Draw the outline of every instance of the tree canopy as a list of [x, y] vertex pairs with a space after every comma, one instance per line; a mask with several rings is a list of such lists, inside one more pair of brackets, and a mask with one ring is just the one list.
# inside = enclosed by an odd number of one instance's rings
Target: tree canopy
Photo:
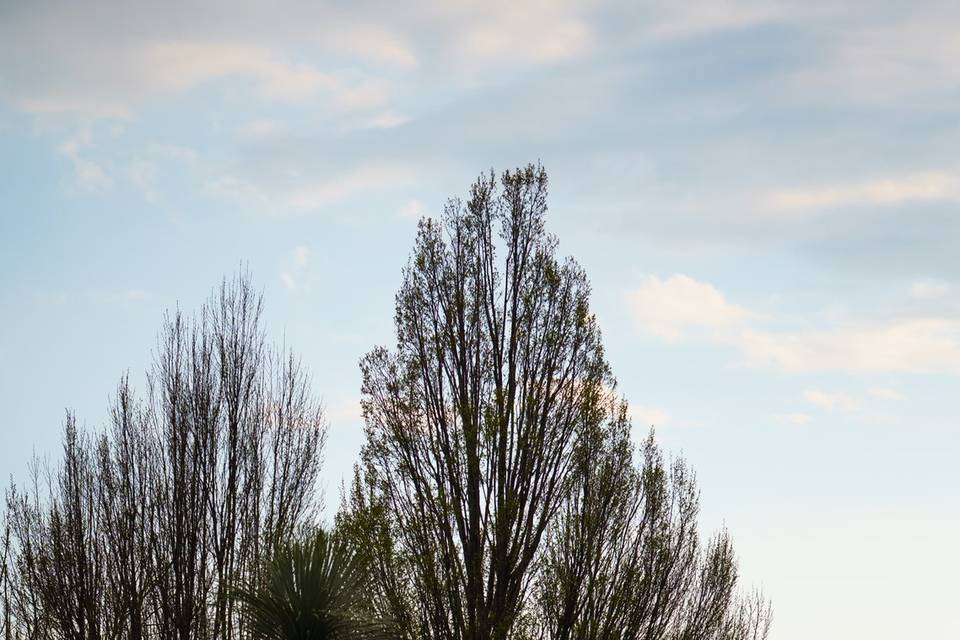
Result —
[[81, 430], [69, 414], [64, 431], [62, 460], [54, 466], [35, 464], [32, 486], [9, 489], [6, 499], [3, 598], [5, 638], [99, 640], [103, 638], [200, 640], [250, 637], [230, 593], [236, 583], [253, 579], [263, 555], [316, 520], [319, 505], [316, 488], [327, 427], [318, 401], [311, 395], [309, 377], [293, 355], [267, 345], [261, 324], [261, 298], [252, 289], [247, 276], [224, 282], [194, 319], [177, 312], [166, 318], [144, 396], [138, 396], [126, 376], [120, 381], [108, 427], [98, 433]]
[[450, 200], [440, 221], [423, 219], [396, 303], [396, 348], [375, 348], [361, 361], [367, 443], [340, 521], [375, 558], [381, 609], [403, 623], [406, 636], [464, 640], [497, 639], [751, 639], [765, 636], [768, 609], [758, 596], [738, 598], [736, 561], [726, 532], [702, 542], [696, 527], [698, 497], [692, 473], [682, 461], [665, 462], [651, 435], [635, 452], [627, 403], [616, 395], [616, 383], [606, 359], [597, 322], [589, 307], [590, 285], [583, 270], [574, 260], [557, 258], [557, 239], [545, 230], [548, 178], [542, 167], [532, 165], [500, 176], [482, 176], [472, 187], [467, 201]]
[[576, 260], [557, 257], [558, 240], [546, 230], [548, 179], [542, 166], [530, 166], [477, 179], [466, 200], [450, 199], [440, 220], [422, 219], [395, 306], [396, 346], [374, 348], [361, 361], [365, 443], [331, 532], [321, 529], [318, 486], [327, 424], [298, 358], [267, 343], [260, 319], [262, 303], [245, 275], [224, 282], [195, 318], [176, 312], [166, 317], [142, 394], [123, 376], [105, 429], [85, 430], [68, 414], [59, 463], [34, 465], [32, 483], [8, 489], [0, 534], [0, 635], [3, 639], [80, 640], [253, 640], [259, 638], [388, 638], [448, 640], [764, 640], [771, 611], [762, 594], [741, 587], [736, 556], [727, 531], [703, 537], [698, 528], [699, 492], [690, 466], [663, 454], [650, 431], [636, 435], [627, 401], [620, 396], [590, 304], [590, 283]]

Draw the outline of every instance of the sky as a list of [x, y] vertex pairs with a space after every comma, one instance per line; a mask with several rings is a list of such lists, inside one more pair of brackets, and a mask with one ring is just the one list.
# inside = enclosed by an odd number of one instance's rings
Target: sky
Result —
[[958, 638], [960, 437], [956, 405], [960, 368], [960, 65], [960, 5], [950, 2], [557, 1], [267, 2], [0, 2], [0, 426], [0, 477], [23, 480], [31, 455], [55, 457], [66, 409], [91, 429], [104, 423], [117, 382], [127, 370], [141, 387], [165, 309], [196, 310], [222, 278], [247, 267], [264, 295], [267, 333], [301, 355], [331, 423], [323, 481], [331, 510], [362, 444], [358, 359], [375, 345], [392, 345], [393, 300], [421, 216], [437, 215], [449, 197], [463, 196], [479, 173], [541, 162], [550, 174], [549, 228], [587, 271], [608, 355], [640, 438], [652, 424], [662, 445], [694, 466], [701, 488], [703, 529], [728, 528], [738, 550], [744, 582], [762, 587], [775, 606], [771, 640]]

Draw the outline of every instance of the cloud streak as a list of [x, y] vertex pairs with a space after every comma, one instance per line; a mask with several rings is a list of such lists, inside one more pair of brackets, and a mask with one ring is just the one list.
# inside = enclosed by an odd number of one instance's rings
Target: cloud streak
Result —
[[112, 186], [112, 180], [101, 165], [86, 156], [82, 151], [93, 146], [92, 135], [88, 129], [63, 143], [58, 147], [58, 153], [62, 156], [69, 159], [73, 167], [76, 180], [81, 187], [90, 191], [100, 191]]
[[950, 173], [927, 173], [902, 177], [847, 184], [816, 187], [805, 189], [772, 191], [761, 197], [760, 202], [763, 207], [779, 210], [814, 210], [852, 206], [888, 206], [911, 202], [936, 201], [960, 201], [960, 178]]
[[310, 261], [311, 253], [310, 249], [303, 245], [298, 245], [292, 250], [288, 268], [281, 272], [281, 281], [287, 290], [293, 292], [303, 290], [307, 288], [306, 277], [306, 272]]
[[960, 373], [960, 322], [937, 318], [903, 319], [877, 325], [845, 327], [799, 332], [778, 332], [747, 330], [737, 335], [721, 339], [739, 348], [750, 366], [771, 367], [794, 373], [810, 373], [819, 371], [933, 373]]
[[462, 55], [477, 62], [523, 61], [529, 64], [550, 63], [572, 59], [584, 54], [591, 42], [592, 32], [588, 22], [577, 14], [573, 7], [565, 3], [548, 2], [539, 0], [521, 2], [511, 1], [500, 1], [484, 4], [484, 10], [477, 13], [480, 20], [466, 22], [459, 40], [459, 48]]
[[856, 399], [846, 394], [826, 392], [818, 390], [809, 390], [803, 393], [804, 400], [813, 405], [826, 410], [831, 411], [835, 409], [840, 409], [846, 411], [858, 411], [861, 407], [861, 403]]
[[278, 216], [321, 212], [332, 206], [349, 200], [359, 195], [408, 185], [414, 182], [416, 173], [412, 168], [400, 165], [380, 164], [359, 165], [347, 171], [331, 175], [322, 172], [315, 175], [297, 175], [295, 181], [265, 181], [255, 177], [245, 178], [230, 174], [221, 176], [208, 182], [207, 191], [217, 197], [239, 203], [265, 214]]
[[802, 426], [808, 424], [812, 421], [812, 417], [808, 414], [802, 413], [792, 413], [790, 414], [784, 414], [776, 417], [777, 421], [783, 424], [786, 424], [798, 426]]
[[677, 340], [690, 330], [697, 329], [719, 330], [742, 325], [752, 317], [752, 312], [728, 302], [722, 293], [710, 284], [701, 282], [682, 274], [676, 274], [664, 280], [652, 275], [645, 276], [638, 287], [627, 294], [627, 300], [635, 319], [650, 333], [669, 340]]
[[[802, 330], [778, 330], [765, 327], [776, 320], [728, 302], [723, 294], [713, 286], [682, 275], [676, 275], [664, 280], [648, 275], [640, 286], [626, 296], [637, 325], [646, 332], [669, 341], [696, 336], [689, 333], [690, 328], [702, 329], [700, 335], [717, 344], [734, 347], [748, 366], [779, 369], [790, 373], [809, 373], [822, 371], [927, 373], [934, 372], [960, 373], [960, 320], [932, 317], [904, 317], [880, 323], [856, 323]], [[826, 397], [818, 396], [825, 403]]]

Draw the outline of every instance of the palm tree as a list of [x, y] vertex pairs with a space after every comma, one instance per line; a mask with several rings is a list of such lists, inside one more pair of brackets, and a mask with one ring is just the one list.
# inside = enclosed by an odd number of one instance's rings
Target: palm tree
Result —
[[368, 576], [366, 562], [343, 541], [321, 529], [309, 538], [281, 545], [268, 561], [256, 588], [235, 590], [235, 597], [241, 602], [243, 614], [253, 637], [262, 640], [385, 640], [396, 637], [389, 622], [363, 613], [367, 594]]

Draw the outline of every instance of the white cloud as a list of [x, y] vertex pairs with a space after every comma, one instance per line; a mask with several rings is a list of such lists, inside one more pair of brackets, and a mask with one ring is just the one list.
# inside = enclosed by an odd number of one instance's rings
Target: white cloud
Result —
[[210, 181], [206, 186], [206, 190], [217, 197], [232, 201], [246, 207], [252, 207], [264, 213], [271, 214], [275, 212], [275, 207], [272, 200], [261, 189], [246, 181], [231, 175], [225, 175]]
[[295, 211], [312, 211], [319, 210], [361, 192], [406, 184], [412, 180], [413, 172], [409, 169], [397, 166], [373, 166], [359, 168], [323, 182], [316, 183], [310, 186], [295, 189], [286, 195], [284, 199], [286, 206]]
[[904, 397], [898, 390], [890, 388], [874, 388], [869, 391], [869, 393], [872, 397], [883, 400], [900, 400]]
[[307, 289], [307, 267], [309, 263], [311, 253], [308, 247], [301, 245], [294, 247], [290, 255], [289, 263], [289, 267], [281, 273], [281, 281], [288, 290], [293, 291], [303, 290]]
[[310, 252], [307, 247], [300, 245], [295, 247], [293, 253], [293, 263], [299, 267], [304, 267], [309, 263]]
[[774, 191], [763, 195], [760, 200], [762, 206], [780, 210], [811, 210], [849, 206], [888, 206], [914, 201], [960, 200], [960, 180], [956, 175], [945, 173], [926, 173], [857, 183], [815, 187], [807, 189]]
[[418, 220], [426, 215], [426, 210], [424, 205], [421, 201], [414, 199], [404, 205], [399, 212], [401, 217], [411, 220]]
[[58, 147], [58, 153], [70, 160], [73, 166], [77, 183], [85, 189], [92, 191], [99, 191], [111, 186], [112, 180], [106, 173], [102, 166], [82, 154], [83, 149], [93, 147], [92, 136], [90, 130], [85, 130], [75, 137], [68, 140]]
[[839, 371], [928, 373], [933, 372], [960, 373], [960, 320], [931, 317], [905, 317], [878, 323], [863, 322], [801, 330], [776, 330], [756, 328], [755, 321], [765, 317], [730, 302], [713, 286], [681, 274], [662, 280], [653, 276], [645, 277], [642, 285], [627, 296], [632, 315], [642, 329], [672, 342], [685, 336], [690, 329], [705, 328], [707, 336], [715, 342], [736, 348], [749, 366], [777, 368], [789, 372]]
[[261, 119], [247, 123], [240, 128], [240, 134], [245, 137], [254, 138], [269, 136], [276, 133], [282, 129], [282, 124], [275, 120], [267, 119]]
[[198, 154], [194, 149], [180, 145], [168, 143], [157, 144], [151, 145], [149, 149], [151, 153], [175, 160], [185, 165], [195, 165], [198, 159]]
[[363, 59], [404, 69], [411, 69], [418, 65], [417, 57], [408, 43], [398, 34], [378, 25], [370, 24], [355, 24], [350, 26], [328, 30], [322, 37], [324, 41], [334, 49], [351, 53]]
[[[233, 79], [248, 83], [255, 93], [266, 100], [292, 102], [325, 100], [336, 109], [364, 111], [383, 107], [387, 100], [388, 88], [386, 82], [354, 72], [324, 72], [309, 62], [291, 60], [285, 53], [289, 48], [244, 41], [235, 42], [170, 39], [173, 33], [139, 41], [115, 40], [105, 36], [101, 41], [78, 44], [79, 51], [56, 50], [44, 53], [46, 63], [56, 70], [71, 69], [69, 76], [48, 72], [42, 75], [22, 76], [4, 87], [6, 96], [18, 109], [35, 114], [79, 114], [93, 118], [129, 118], [140, 103], [152, 97], [186, 92], [213, 81]], [[78, 67], [76, 61], [71, 56], [84, 59], [84, 65]]]
[[387, 110], [367, 120], [363, 125], [367, 128], [374, 128], [387, 129], [396, 127], [408, 123], [411, 119], [393, 111]]
[[828, 31], [824, 43], [825, 57], [810, 67], [788, 77], [786, 84], [802, 96], [814, 95], [837, 101], [859, 104], [888, 104], [904, 98], [919, 99], [918, 95], [926, 91], [951, 90], [960, 80], [960, 71], [953, 62], [960, 54], [960, 41], [956, 36], [956, 24], [959, 16], [955, 3], [941, 3], [940, 6], [926, 6], [924, 11], [915, 12], [906, 19], [880, 20], [855, 20], [845, 28]]
[[266, 48], [242, 44], [227, 44], [200, 42], [165, 42], [145, 47], [143, 65], [150, 71], [154, 88], [161, 91], [183, 91], [214, 79], [232, 76], [251, 77], [255, 82], [259, 93], [266, 98], [294, 101], [309, 99], [322, 92], [329, 93], [342, 108], [368, 108], [381, 104], [385, 98], [382, 87], [370, 82], [352, 84], [333, 74], [323, 73], [312, 66], [302, 63], [291, 63], [281, 59]]
[[[588, 14], [594, 7], [577, 1], [547, 0], [490, 0], [486, 2], [408, 3], [398, 15], [392, 6], [371, 11], [358, 7], [334, 7], [321, 3], [296, 3], [270, 12], [234, 10], [232, 6], [213, 4], [191, 7], [189, 20], [179, 20], [159, 7], [100, 4], [94, 7], [66, 5], [19, 12], [0, 24], [0, 58], [15, 69], [4, 77], [0, 98], [32, 113], [66, 113], [95, 118], [131, 118], [150, 100], [226, 79], [236, 81], [264, 99], [293, 102], [326, 100], [340, 109], [384, 112], [372, 126], [393, 126], [404, 117], [390, 113], [387, 105], [393, 86], [390, 79], [419, 68], [427, 60], [432, 70], [482, 66], [500, 72], [505, 62], [516, 68], [581, 58], [596, 41]], [[440, 82], [457, 82], [469, 76], [458, 69], [457, 76]]]
[[911, 296], [917, 299], [926, 300], [940, 298], [947, 294], [950, 290], [950, 286], [946, 282], [931, 280], [920, 280], [911, 283], [910, 290]]
[[803, 398], [808, 402], [820, 408], [828, 410], [840, 409], [846, 411], [858, 411], [861, 406], [860, 402], [851, 396], [841, 393], [832, 393], [815, 390], [809, 390], [803, 393]]
[[207, 183], [207, 191], [218, 197], [233, 201], [246, 208], [250, 208], [266, 215], [280, 215], [301, 214], [317, 212], [362, 193], [367, 193], [409, 184], [414, 180], [415, 171], [410, 167], [398, 165], [373, 164], [359, 166], [337, 175], [312, 178], [297, 172], [290, 172], [280, 183], [261, 180], [259, 176], [241, 178], [234, 175], [225, 175]]
[[777, 416], [776, 418], [778, 422], [786, 424], [801, 426], [809, 423], [813, 420], [810, 415], [802, 413], [792, 413]]
[[917, 373], [940, 372], [960, 372], [960, 322], [934, 318], [921, 319], [903, 319], [879, 325], [826, 329], [802, 332], [760, 332], [748, 330], [724, 340], [742, 349], [749, 364], [756, 366], [773, 366], [789, 372], [807, 372], [831, 370], [869, 372], [891, 372], [895, 371]]
[[128, 119], [132, 115], [130, 109], [125, 105], [102, 98], [67, 95], [48, 95], [21, 97], [13, 100], [14, 105], [22, 111], [36, 115], [55, 115], [71, 113], [81, 113], [97, 119]]
[[155, 187], [156, 166], [151, 162], [143, 159], [136, 159], [129, 164], [125, 170], [125, 174], [130, 183], [142, 192], [145, 200], [151, 204], [155, 204], [158, 198]]
[[288, 290], [293, 291], [298, 290], [298, 284], [294, 276], [288, 271], [281, 272], [281, 280], [284, 285]]
[[629, 406], [629, 413], [633, 422], [644, 427], [661, 427], [666, 426], [672, 422], [672, 418], [669, 412], [664, 409], [660, 408], [631, 404]]
[[342, 423], [344, 422], [351, 423], [363, 421], [362, 406], [360, 398], [348, 398], [340, 401], [331, 407], [327, 413], [328, 418], [336, 427], [336, 423]]
[[137, 302], [149, 300], [152, 296], [148, 291], [137, 289], [132, 289], [121, 292], [120, 296], [123, 300], [131, 302]]
[[484, 63], [508, 61], [514, 64], [519, 61], [529, 64], [552, 63], [576, 58], [586, 51], [592, 40], [592, 31], [588, 23], [571, 4], [549, 0], [500, 0], [483, 3], [479, 11], [472, 11], [462, 17], [462, 28], [456, 38], [461, 54], [468, 60]]
[[728, 302], [719, 290], [707, 283], [698, 281], [686, 275], [678, 274], [662, 280], [655, 276], [645, 276], [638, 288], [627, 293], [627, 300], [634, 317], [649, 333], [671, 340], [679, 339], [687, 330], [695, 328], [724, 329], [741, 325], [753, 316], [749, 311]]
[[791, 9], [787, 3], [774, 1], [759, 3], [740, 0], [688, 0], [684, 2], [666, 2], [656, 3], [656, 15], [652, 18], [649, 32], [656, 38], [670, 39], [680, 37], [692, 36], [710, 32], [742, 28], [787, 18], [796, 14], [795, 9]]
[[48, 291], [38, 290], [31, 293], [31, 299], [40, 304], [49, 305], [98, 305], [107, 303], [111, 304], [122, 303], [136, 303], [143, 302], [153, 299], [154, 294], [147, 290], [134, 288], [130, 289], [109, 290], [99, 289], [83, 289], [67, 291]]

